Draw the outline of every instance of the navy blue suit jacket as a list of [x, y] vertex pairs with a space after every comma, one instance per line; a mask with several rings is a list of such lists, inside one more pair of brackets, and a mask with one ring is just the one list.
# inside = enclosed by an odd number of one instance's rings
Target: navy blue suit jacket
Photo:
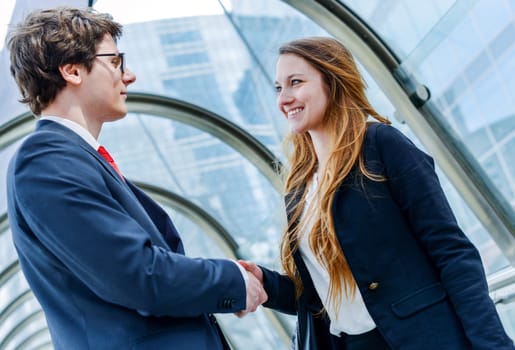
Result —
[[221, 259], [193, 259], [185, 256], [181, 240], [169, 217], [154, 201], [128, 181], [124, 182], [104, 159], [78, 135], [61, 125], [50, 121], [39, 121], [35, 131], [23, 143], [10, 163], [7, 176], [8, 212], [14, 242], [22, 269], [31, 288], [43, 308], [55, 348], [68, 350], [95, 349], [222, 349], [227, 346], [211, 313], [232, 313], [245, 308], [246, 298], [245, 283], [236, 263]]
[[[393, 127], [382, 124], [373, 124], [368, 128], [363, 147], [366, 165], [373, 173], [384, 175], [388, 181], [376, 182], [352, 173], [339, 187], [335, 196], [332, 209], [335, 228], [342, 250], [354, 276], [367, 308], [382, 335], [393, 349], [431, 350], [438, 349], [456, 350], [461, 349], [514, 349], [512, 340], [506, 335], [489, 294], [482, 264], [477, 250], [459, 228], [435, 174], [433, 160], [417, 148], [401, 133]], [[265, 289], [269, 297], [266, 306], [290, 313], [305, 310], [320, 311], [322, 305], [300, 254], [296, 252], [295, 261], [303, 282], [304, 292], [296, 304], [292, 282], [283, 275], [264, 269]], [[296, 205], [294, 200], [288, 212]]]

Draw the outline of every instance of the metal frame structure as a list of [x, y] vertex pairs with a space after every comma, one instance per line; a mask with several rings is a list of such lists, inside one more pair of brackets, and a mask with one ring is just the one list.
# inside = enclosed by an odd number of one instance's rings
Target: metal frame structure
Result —
[[[351, 10], [337, 0], [317, 0], [311, 1], [281, 0], [304, 14], [345, 44], [354, 54], [375, 80], [401, 116], [431, 154], [492, 237], [513, 267], [489, 277], [490, 294], [496, 303], [508, 303], [514, 300], [513, 286], [515, 278], [515, 213], [484, 174], [481, 168], [461, 143], [443, 123], [438, 111], [432, 106], [430, 91], [403, 68], [402, 63], [378, 35]], [[195, 105], [166, 97], [140, 93], [129, 93], [127, 103], [129, 111], [172, 119], [205, 131], [232, 147], [250, 161], [270, 182], [278, 192], [282, 187], [278, 174], [282, 166], [276, 157], [264, 146], [244, 130], [220, 116]], [[224, 227], [206, 212], [185, 198], [150, 184], [137, 184], [159, 202], [180, 212], [202, 228], [220, 247], [227, 257], [240, 258], [238, 245]], [[33, 128], [35, 120], [31, 113], [26, 113], [0, 126], [0, 151], [30, 133]], [[0, 341], [0, 349], [6, 347], [12, 339], [32, 323], [42, 317], [41, 311], [34, 311], [10, 330], [7, 337]], [[29, 290], [22, 290], [0, 313], [0, 324], [21, 306], [34, 297]], [[284, 321], [268, 309], [266, 314], [287, 344], [292, 331]], [[16, 260], [0, 272], [0, 289], [12, 277], [21, 271]], [[17, 345], [22, 348], [45, 335], [44, 329], [37, 329]], [[9, 229], [7, 215], [0, 215], [0, 236]], [[51, 348], [51, 342], [45, 342], [39, 348]], [[88, 1], [90, 7], [94, 1]]]
[[381, 39], [357, 16], [347, 7], [337, 0], [322, 0], [308, 1], [282, 0], [303, 13], [347, 46], [354, 54], [375, 80], [394, 106], [399, 114], [410, 127], [424, 146], [433, 156], [443, 171], [497, 244], [512, 266], [515, 266], [515, 213], [507, 201], [501, 196], [480, 167], [459, 140], [452, 134], [451, 129], [442, 124], [443, 119], [438, 117], [438, 111], [430, 102], [430, 91], [407, 72], [403, 68], [400, 61]]

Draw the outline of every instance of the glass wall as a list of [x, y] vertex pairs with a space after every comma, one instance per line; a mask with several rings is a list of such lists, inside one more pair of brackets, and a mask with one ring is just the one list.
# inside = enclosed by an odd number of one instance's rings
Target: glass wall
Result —
[[[291, 39], [315, 35], [330, 35], [324, 28], [290, 5], [278, 0], [188, 0], [197, 12], [178, 8], [177, 1], [152, 5], [150, 1], [132, 3], [98, 0], [93, 7], [112, 13], [115, 19], [124, 24], [124, 34], [119, 43], [120, 50], [126, 52], [127, 65], [139, 77], [128, 91], [160, 95], [194, 104], [224, 118], [245, 130], [282, 161], [281, 141], [287, 130], [286, 123], [275, 107], [274, 70], [278, 46]], [[372, 28], [392, 50], [401, 62], [401, 68], [411, 73], [431, 90], [431, 101], [440, 111], [439, 115], [470, 152], [511, 207], [515, 208], [514, 146], [515, 124], [514, 105], [515, 5], [509, 0], [446, 1], [434, 0], [422, 4], [409, 1], [348, 1], [344, 2]], [[238, 245], [237, 255], [279, 269], [279, 242], [285, 222], [282, 196], [264, 175], [236, 149], [227, 142], [193, 126], [152, 114], [130, 113], [123, 121], [105, 125], [99, 140], [109, 149], [123, 172], [130, 180], [154, 186], [182, 197], [201, 208], [227, 231]], [[46, 345], [49, 339], [37, 303], [31, 295], [21, 273], [17, 269], [10, 276], [8, 267], [17, 262], [6, 218], [0, 236], [0, 271], [4, 271], [5, 280], [0, 279], [0, 337], [10, 349], [24, 341]], [[294, 328], [294, 318], [272, 315], [262, 311], [241, 320], [231, 315], [220, 315], [222, 325], [237, 349], [289, 349], [288, 336]], [[488, 276], [510, 267], [509, 261], [445, 174], [438, 168], [442, 184], [460, 224], [480, 251]], [[187, 255], [220, 257], [228, 255], [202, 226], [163, 201], [184, 239]], [[375, 81], [375, 77], [360, 65], [368, 85], [367, 93], [374, 107], [423, 148], [417, 136], [398, 114], [396, 108]], [[27, 109], [16, 101], [19, 97], [11, 78], [0, 80], [0, 93], [3, 109], [0, 119], [0, 128]], [[8, 161], [17, 147], [16, 143], [0, 150], [0, 215], [6, 212], [5, 191], [5, 172]], [[515, 333], [515, 310], [509, 305], [499, 305], [508, 332]], [[0, 51], [1, 76], [9, 77], [7, 51]], [[19, 19], [31, 5], [18, 1], [12, 17]], [[284, 322], [287, 335], [280, 331], [274, 317]]]

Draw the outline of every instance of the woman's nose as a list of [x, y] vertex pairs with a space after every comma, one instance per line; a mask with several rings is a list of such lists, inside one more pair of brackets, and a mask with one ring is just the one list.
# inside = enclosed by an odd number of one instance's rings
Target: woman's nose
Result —
[[278, 95], [277, 99], [277, 103], [280, 109], [281, 109], [281, 107], [290, 103], [293, 101], [293, 97], [289, 92], [287, 89], [283, 89]]

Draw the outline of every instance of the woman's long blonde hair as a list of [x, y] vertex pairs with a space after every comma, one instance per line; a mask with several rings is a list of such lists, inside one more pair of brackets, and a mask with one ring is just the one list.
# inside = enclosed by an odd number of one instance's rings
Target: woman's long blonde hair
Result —
[[[379, 115], [371, 106], [365, 94], [366, 85], [350, 52], [337, 40], [324, 37], [312, 37], [293, 41], [280, 47], [279, 54], [294, 54], [304, 59], [322, 74], [328, 89], [328, 104], [324, 119], [330, 134], [332, 147], [323, 174], [319, 180], [318, 196], [319, 200], [319, 209], [314, 215], [314, 223], [309, 236], [309, 242], [319, 262], [327, 269], [330, 279], [329, 300], [339, 309], [343, 291], [349, 297], [353, 297], [356, 290], [356, 284], [341, 248], [334, 227], [331, 208], [337, 187], [349, 174], [356, 164], [361, 174], [373, 180], [381, 180], [380, 176], [372, 174], [365, 169], [363, 156], [361, 151], [369, 115], [380, 122], [390, 124], [388, 120]], [[281, 245], [281, 259], [283, 268], [296, 285], [297, 297], [301, 294], [303, 287], [292, 256], [298, 249], [299, 230], [310, 215], [303, 216], [305, 193], [304, 188], [316, 172], [318, 163], [313, 144], [309, 134], [305, 132], [299, 134], [291, 133], [283, 140], [289, 162], [289, 168], [286, 176], [285, 191], [289, 194], [291, 199], [286, 205], [290, 215]], [[303, 197], [298, 197], [304, 192]]]

